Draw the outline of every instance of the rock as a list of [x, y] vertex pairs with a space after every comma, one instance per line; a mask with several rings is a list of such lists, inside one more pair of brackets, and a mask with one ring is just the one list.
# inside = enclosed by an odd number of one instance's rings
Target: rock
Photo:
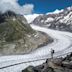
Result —
[[38, 67], [29, 66], [29, 67], [21, 71], [24, 72], [55, 72], [53, 68], [49, 67], [46, 68], [38, 66]]
[[33, 67], [34, 66], [29, 66], [29, 67], [21, 71], [24, 72], [34, 72]]
[[61, 66], [62, 62], [63, 59], [61, 58], [56, 58], [52, 60], [53, 63], [59, 66]]
[[64, 58], [62, 59], [65, 61], [71, 61], [72, 59], [72, 53], [69, 55], [68, 55]]
[[53, 68], [49, 67], [47, 68], [42, 70], [41, 72], [55, 72]]
[[68, 69], [72, 69], [72, 61], [70, 62], [64, 62], [66, 61], [62, 62], [62, 66], [68, 68]]
[[56, 72], [72, 72], [72, 70], [71, 69], [63, 68], [57, 68], [53, 70]]

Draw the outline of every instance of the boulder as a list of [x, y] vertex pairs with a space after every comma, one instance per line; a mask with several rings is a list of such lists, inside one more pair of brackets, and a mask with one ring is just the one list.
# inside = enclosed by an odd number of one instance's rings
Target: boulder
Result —
[[33, 67], [34, 66], [29, 66], [29, 67], [21, 71], [24, 72], [34, 72]]
[[64, 62], [66, 61], [62, 62], [62, 66], [67, 68], [72, 69], [72, 61], [70, 62]]

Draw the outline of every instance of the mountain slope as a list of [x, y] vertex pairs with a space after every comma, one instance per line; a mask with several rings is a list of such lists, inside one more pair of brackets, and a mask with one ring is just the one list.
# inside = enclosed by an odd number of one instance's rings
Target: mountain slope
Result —
[[[23, 37], [27, 34], [31, 34], [33, 31], [29, 25], [27, 25], [27, 22], [25, 18], [19, 15], [17, 15], [14, 13], [9, 11], [4, 14], [0, 14], [3, 16], [0, 16], [0, 21], [1, 19], [0, 24], [0, 36], [3, 36], [1, 37], [0, 37], [3, 41], [4, 38], [6, 41], [10, 41], [22, 38]], [[23, 20], [23, 21], [22, 22], [22, 20]]]
[[72, 7], [69, 7], [65, 9], [60, 11], [59, 13], [52, 13], [44, 15], [41, 15], [34, 19], [35, 20], [31, 23], [42, 26], [49, 28], [63, 31], [67, 31], [72, 32]]
[[11, 11], [8, 11], [5, 13], [4, 14], [0, 13], [0, 55], [6, 55], [21, 54], [28, 53], [33, 50], [37, 48], [42, 45], [46, 44], [49, 40], [47, 35], [40, 32], [34, 31], [27, 22], [26, 20], [22, 15], [16, 14], [15, 13]]
[[29, 15], [25, 15], [23, 16], [27, 19], [28, 23], [30, 23], [38, 16], [40, 15], [38, 14], [31, 14]]

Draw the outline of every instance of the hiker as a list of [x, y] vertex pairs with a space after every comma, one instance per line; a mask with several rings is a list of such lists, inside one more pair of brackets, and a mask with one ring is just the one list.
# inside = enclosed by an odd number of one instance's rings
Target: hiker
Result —
[[53, 60], [53, 55], [55, 52], [52, 48], [51, 50], [51, 57]]

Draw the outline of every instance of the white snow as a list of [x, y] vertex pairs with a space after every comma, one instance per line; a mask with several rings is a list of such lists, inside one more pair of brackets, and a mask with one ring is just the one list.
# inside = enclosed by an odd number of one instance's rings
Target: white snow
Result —
[[14, 21], [17, 19], [14, 17], [13, 20]]
[[[57, 30], [52, 30], [41, 27], [35, 26], [36, 25], [31, 25], [32, 28], [36, 30], [44, 32], [51, 36], [54, 40], [54, 42], [45, 46], [38, 49], [28, 54], [24, 55], [18, 55], [8, 56], [4, 56], [0, 57], [0, 68], [4, 66], [5, 66], [18, 63], [23, 62], [25, 62], [39, 59], [48, 58], [50, 57], [50, 53], [51, 49], [54, 49], [55, 51], [55, 55], [53, 56], [56, 56], [70, 52], [72, 52], [72, 33], [65, 32], [55, 31]], [[42, 64], [42, 63], [46, 61], [44, 60], [41, 61], [31, 62], [18, 65], [6, 68], [2, 69], [0, 69], [0, 72], [22, 72], [20, 71], [30, 65], [34, 65], [34, 66]]]
[[70, 21], [72, 21], [72, 12], [70, 12], [70, 13], [66, 15], [63, 19], [60, 20], [61, 23], [66, 23]]
[[50, 22], [54, 21], [54, 19], [50, 17], [46, 19], [48, 20], [45, 21], [46, 24], [46, 22]]
[[68, 10], [72, 10], [72, 6], [67, 8]]
[[51, 14], [57, 14], [64, 11], [63, 9], [59, 10], [60, 9], [56, 9], [54, 12], [50, 12], [46, 13], [46, 15]]
[[42, 24], [44, 21], [45, 20], [41, 20]]
[[28, 23], [31, 23], [36, 17], [40, 15], [41, 14], [31, 14], [29, 15], [25, 15], [23, 16], [27, 19]]

